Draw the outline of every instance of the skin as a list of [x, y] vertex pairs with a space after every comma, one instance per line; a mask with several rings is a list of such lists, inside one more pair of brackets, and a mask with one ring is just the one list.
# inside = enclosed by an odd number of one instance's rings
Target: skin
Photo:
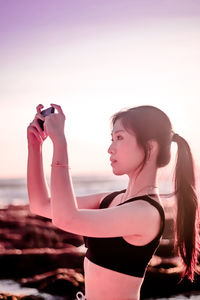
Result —
[[[155, 186], [157, 169], [156, 164], [156, 160], [158, 153], [158, 144], [154, 141], [149, 141], [150, 145], [150, 151], [147, 163], [138, 176], [137, 170], [144, 157], [143, 150], [139, 147], [134, 133], [127, 132], [123, 126], [120, 120], [117, 120], [113, 128], [113, 140], [108, 150], [111, 160], [118, 160], [111, 164], [114, 175], [128, 174], [129, 179], [128, 186], [125, 193], [115, 197], [108, 208], [99, 210], [99, 205], [103, 198], [111, 192], [80, 197], [76, 197], [74, 191], [70, 172], [69, 168], [55, 167], [56, 162], [66, 166], [69, 162], [66, 137], [64, 132], [65, 124], [65, 116], [60, 106], [51, 104], [58, 112], [44, 118], [40, 113], [43, 106], [39, 105], [37, 108], [37, 113], [33, 121], [28, 127], [27, 131], [28, 145], [28, 157], [27, 180], [30, 208], [33, 213], [52, 219], [53, 224], [59, 228], [79, 235], [101, 237], [114, 237], [121, 236], [128, 242], [135, 245], [144, 245], [148, 243], [158, 234], [160, 227], [160, 216], [157, 210], [148, 203], [142, 200], [132, 202], [119, 206], [116, 205], [136, 195], [138, 196], [149, 192], [149, 186]], [[85, 282], [86, 300], [111, 300], [126, 300], [124, 299], [138, 300], [143, 279], [113, 271], [99, 266], [91, 262], [86, 257], [84, 261]], [[43, 170], [42, 159], [42, 144], [48, 135], [53, 144], [53, 152], [50, 191], [46, 183]], [[37, 122], [38, 117], [45, 121], [43, 133]]]

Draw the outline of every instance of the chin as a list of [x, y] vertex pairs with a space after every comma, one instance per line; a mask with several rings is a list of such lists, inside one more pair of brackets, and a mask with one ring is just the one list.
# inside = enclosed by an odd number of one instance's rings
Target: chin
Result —
[[125, 172], [118, 170], [113, 170], [113, 174], [118, 176], [126, 174]]

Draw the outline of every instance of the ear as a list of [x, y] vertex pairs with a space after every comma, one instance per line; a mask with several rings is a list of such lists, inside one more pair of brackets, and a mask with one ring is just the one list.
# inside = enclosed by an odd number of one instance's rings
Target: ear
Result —
[[154, 158], [158, 158], [157, 157], [159, 151], [159, 147], [158, 142], [154, 139], [152, 139], [147, 142], [148, 152], [148, 160], [149, 160], [154, 157]]

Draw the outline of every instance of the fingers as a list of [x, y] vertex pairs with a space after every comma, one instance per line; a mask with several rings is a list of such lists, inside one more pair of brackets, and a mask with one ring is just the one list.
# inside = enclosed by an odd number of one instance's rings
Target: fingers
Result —
[[50, 104], [51, 106], [55, 108], [58, 112], [59, 113], [64, 115], [63, 111], [60, 105], [54, 104]]
[[44, 121], [45, 119], [42, 115], [38, 113], [38, 115], [37, 113], [34, 119], [30, 124], [29, 126], [30, 126], [35, 128], [42, 138], [45, 138], [46, 134], [45, 136], [44, 132], [40, 126], [39, 122], [37, 121], [40, 120]]
[[43, 122], [45, 119], [45, 118], [41, 113], [37, 113], [35, 116], [35, 119], [41, 119]]
[[44, 135], [43, 129], [41, 127], [39, 123], [39, 120], [42, 120], [44, 122], [45, 121], [45, 117], [38, 113], [38, 115], [37, 113], [34, 120], [34, 122], [35, 120], [34, 125], [42, 136]]
[[[55, 108], [58, 112], [59, 113], [64, 115], [63, 111], [60, 105], [54, 104], [50, 104], [51, 106]], [[40, 104], [36, 107], [37, 113], [38, 114], [40, 114], [42, 109], [45, 107], [41, 104]]]
[[43, 130], [42, 129], [38, 121], [38, 120], [42, 120], [44, 123], [45, 118], [44, 117], [41, 113], [42, 108], [43, 108], [45, 107], [41, 104], [40, 104], [36, 107], [37, 113], [35, 116], [35, 120], [34, 118], [35, 121], [34, 125], [37, 129], [42, 137], [44, 138]]
[[40, 113], [41, 111], [44, 107], [42, 104], [40, 104], [36, 107], [37, 113]]
[[43, 126], [44, 126], [44, 135], [47, 137], [48, 136], [46, 126], [45, 122]]
[[34, 119], [29, 125], [27, 129], [29, 134], [31, 133], [37, 139], [39, 143], [44, 143], [42, 142], [46, 139], [47, 135], [42, 129], [38, 121], [39, 120], [45, 121], [45, 117], [41, 114], [41, 110], [42, 110], [44, 106], [41, 104], [39, 104], [36, 108], [37, 112]]
[[38, 137], [43, 140], [44, 140], [48, 137], [47, 136], [46, 132], [43, 131], [37, 121], [38, 120], [34, 121], [31, 123], [30, 124], [28, 127], [28, 131], [33, 132], [31, 133], [35, 133], [33, 134], [38, 136], [36, 137]]
[[43, 137], [39, 134], [37, 129], [34, 127], [33, 126], [31, 122], [28, 128], [28, 131], [34, 135], [37, 139], [39, 143], [42, 143], [43, 141]]

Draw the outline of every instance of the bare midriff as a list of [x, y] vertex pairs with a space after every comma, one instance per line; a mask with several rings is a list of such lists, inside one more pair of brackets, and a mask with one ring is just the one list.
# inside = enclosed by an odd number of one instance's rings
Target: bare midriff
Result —
[[85, 284], [85, 292], [87, 300], [103, 300], [101, 299], [108, 300], [139, 300], [140, 296], [140, 289], [143, 282], [144, 278], [135, 277], [108, 269], [95, 264], [85, 257], [84, 262]]

